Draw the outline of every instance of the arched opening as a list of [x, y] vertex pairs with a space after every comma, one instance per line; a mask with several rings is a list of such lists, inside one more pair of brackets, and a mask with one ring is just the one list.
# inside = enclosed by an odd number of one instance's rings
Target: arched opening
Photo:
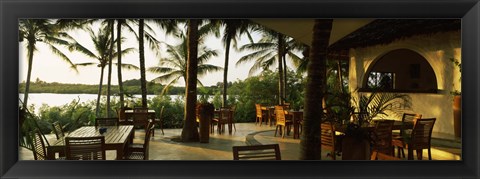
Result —
[[419, 54], [409, 49], [397, 49], [389, 52], [377, 59], [371, 66], [367, 72], [363, 81], [363, 86], [362, 91], [373, 91], [373, 90], [389, 92], [412, 92], [435, 93], [437, 92], [437, 80], [433, 69], [425, 58]]

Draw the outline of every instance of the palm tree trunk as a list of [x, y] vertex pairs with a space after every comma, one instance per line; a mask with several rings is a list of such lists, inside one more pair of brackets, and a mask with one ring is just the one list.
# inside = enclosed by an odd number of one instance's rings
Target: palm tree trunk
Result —
[[102, 91], [103, 79], [104, 70], [104, 66], [102, 66], [101, 69], [100, 79], [99, 86], [98, 94], [97, 98], [96, 107], [96, 117], [99, 117], [100, 107], [100, 100]]
[[279, 78], [279, 104], [282, 105], [284, 104], [284, 98], [283, 100], [284, 94], [284, 86], [283, 69], [282, 57], [283, 55], [283, 47], [284, 47], [282, 35], [279, 33], [277, 34], [278, 40], [278, 60]]
[[[283, 92], [284, 90], [283, 94], [284, 94], [283, 98], [284, 103], [286, 102], [287, 98], [287, 77], [288, 69], [286, 63], [286, 56], [285, 52], [282, 56], [282, 60], [284, 69], [283, 76], [284, 79]], [[284, 52], [286, 51], [285, 49]]]
[[226, 42], [225, 49], [225, 62], [224, 66], [223, 83], [223, 96], [222, 107], [226, 107], [227, 105], [227, 94], [228, 82], [227, 77], [228, 79], [228, 74], [229, 56], [229, 52], [230, 48], [231, 38], [228, 38]]
[[122, 72], [121, 67], [122, 63], [121, 54], [121, 33], [122, 19], [117, 19], [117, 39], [120, 39], [118, 40], [117, 41], [117, 51], [118, 57], [117, 55], [118, 63], [117, 67], [118, 77], [119, 94], [120, 100], [120, 108], [123, 109], [124, 107], [124, 94], [122, 76]]
[[323, 117], [323, 113], [322, 100], [324, 96], [326, 88], [326, 56], [333, 19], [316, 19], [313, 31], [313, 37], [310, 54], [307, 72], [308, 73], [305, 97], [304, 110], [304, 122], [301, 140], [301, 153], [300, 160], [321, 160], [320, 126], [321, 120]]
[[191, 19], [188, 23], [188, 39], [187, 50], [188, 48], [187, 71], [186, 96], [186, 100], [185, 115], [184, 124], [181, 136], [183, 142], [190, 142], [199, 141], [199, 136], [198, 131], [196, 125], [196, 102], [197, 94], [196, 87], [197, 81], [198, 49], [198, 26], [199, 20], [195, 19]]
[[141, 82], [142, 107], [146, 108], [147, 106], [147, 98], [146, 79], [145, 61], [144, 52], [144, 19], [140, 19], [139, 24], [139, 46], [140, 62]]
[[114, 41], [114, 20], [110, 20], [109, 23], [111, 38], [111, 40], [109, 52], [108, 72], [107, 89], [107, 98], [106, 113], [106, 117], [109, 118], [110, 116], [110, 108], [111, 102], [110, 104], [111, 86], [111, 81], [112, 65], [113, 51], [114, 45], [113, 47]]
[[28, 100], [29, 89], [30, 85], [31, 74], [33, 63], [33, 55], [35, 47], [35, 39], [32, 40], [28, 40], [28, 67], [26, 83], [25, 88], [23, 104], [23, 110], [26, 110], [28, 106], [27, 104]]
[[338, 68], [338, 76], [339, 82], [340, 92], [342, 92], [342, 94], [344, 90], [343, 85], [343, 77], [341, 63], [341, 59], [340, 56], [337, 62]]

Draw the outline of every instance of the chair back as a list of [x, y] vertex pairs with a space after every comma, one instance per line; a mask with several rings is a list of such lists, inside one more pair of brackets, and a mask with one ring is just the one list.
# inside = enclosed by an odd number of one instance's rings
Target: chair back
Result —
[[262, 116], [262, 112], [261, 107], [263, 107], [259, 104], [255, 104], [256, 110], [256, 117], [257, 117], [261, 118]]
[[392, 146], [392, 130], [394, 122], [394, 120], [380, 120], [376, 122], [376, 125], [375, 130], [372, 137], [374, 142], [374, 144], [373, 149], [386, 154], [392, 154], [393, 149]]
[[280, 151], [279, 146], [278, 144], [271, 144], [267, 145], [262, 145], [240, 146], [234, 146], [232, 147], [233, 151], [233, 160], [281, 160], [281, 155]]
[[[408, 113], [404, 113], [402, 117], [402, 124], [406, 123], [407, 122], [413, 123], [415, 119], [421, 119], [422, 117], [422, 115], [420, 114]], [[403, 136], [405, 133], [405, 131], [409, 131], [412, 129], [403, 129], [403, 125], [402, 128], [400, 131], [400, 136]]]
[[285, 103], [283, 104], [284, 110], [288, 110], [291, 109], [291, 104], [289, 103]]
[[392, 155], [390, 155], [374, 150], [371, 155], [371, 159], [369, 160], [401, 160], [401, 159], [396, 157]]
[[411, 138], [409, 143], [409, 147], [413, 147], [411, 148], [416, 149], [430, 148], [431, 136], [436, 119], [437, 118], [425, 118], [423, 119], [415, 119], [414, 122], [414, 127], [411, 134]]
[[117, 126], [118, 124], [118, 118], [96, 118], [95, 121], [95, 125], [96, 127], [101, 126]]
[[220, 108], [219, 117], [219, 122], [223, 123], [227, 123], [227, 122], [231, 121], [232, 116], [232, 112], [230, 108], [226, 107], [222, 107]]
[[118, 108], [116, 109], [117, 113], [117, 118], [118, 116], [119, 121], [124, 121], [128, 120], [126, 114], [125, 115], [125, 110], [130, 110], [133, 108], [129, 108], [125, 107], [123, 108]]
[[154, 122], [153, 121], [149, 121], [147, 125], [144, 141], [143, 147], [144, 151], [144, 160], [148, 160], [149, 148], [149, 143], [151, 139], [152, 134], [155, 128]]
[[64, 136], [63, 128], [62, 127], [58, 121], [57, 121], [53, 123], [52, 122], [52, 127], [57, 139], [63, 138]]
[[321, 123], [321, 147], [328, 150], [335, 151], [335, 130], [333, 125], [329, 122], [325, 122]]
[[135, 126], [141, 126], [146, 127], [146, 126], [148, 122], [149, 116], [148, 112], [148, 108], [136, 108], [135, 110], [134, 108], [133, 118], [133, 122]]
[[32, 142], [32, 151], [34, 155], [34, 159], [37, 160], [44, 160], [48, 159], [45, 157], [47, 156], [46, 151], [45, 142], [44, 144], [43, 136], [38, 129], [36, 129], [33, 131]]
[[275, 113], [276, 121], [277, 125], [286, 125], [286, 118], [284, 108], [283, 106], [276, 105], [278, 106], [275, 106]]
[[69, 160], [105, 160], [105, 140], [104, 136], [95, 136], [93, 137], [67, 137], [65, 138], [66, 146], [66, 159]]

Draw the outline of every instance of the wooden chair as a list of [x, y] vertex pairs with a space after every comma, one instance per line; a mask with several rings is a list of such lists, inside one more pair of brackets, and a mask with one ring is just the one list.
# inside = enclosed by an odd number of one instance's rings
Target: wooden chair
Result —
[[232, 105], [231, 107], [230, 105], [231, 115], [231, 122], [233, 126], [234, 131], [236, 131], [235, 123], [235, 119], [236, 105]]
[[32, 140], [32, 151], [34, 155], [34, 159], [37, 160], [47, 160], [47, 156], [45, 142], [44, 144], [43, 136], [38, 129], [36, 129], [33, 131]]
[[321, 142], [321, 148], [327, 150], [332, 151], [326, 156], [330, 156], [333, 160], [336, 160], [336, 145], [335, 130], [334, 125], [333, 125], [329, 122], [324, 122], [322, 123], [321, 124], [321, 136], [320, 134]]
[[259, 104], [255, 104], [256, 110], [256, 124], [259, 124], [261, 127], [263, 120], [264, 116], [262, 112], [262, 106]]
[[232, 112], [230, 108], [226, 107], [221, 107], [220, 110], [218, 117], [213, 119], [217, 124], [217, 129], [218, 133], [222, 133], [225, 132], [225, 124], [229, 125], [229, 132], [231, 135], [232, 121]]
[[146, 127], [149, 119], [150, 119], [150, 117], [148, 113], [148, 108], [134, 108], [133, 119], [133, 125], [137, 127], [139, 126], [144, 128], [147, 129]]
[[274, 136], [276, 136], [278, 130], [280, 129], [282, 136], [283, 139], [284, 137], [286, 132], [290, 130], [290, 126], [293, 124], [292, 120], [288, 120], [286, 117], [285, 112], [283, 106], [275, 106], [276, 122], [276, 128]]
[[394, 122], [394, 120], [380, 120], [376, 122], [376, 126], [374, 131], [373, 133], [372, 140], [374, 141], [373, 150], [390, 155], [393, 155], [392, 140], [392, 130]]
[[[162, 135], [164, 135], [163, 124], [163, 118], [164, 106], [162, 106], [160, 110], [159, 118], [155, 118], [154, 121], [157, 125], [158, 123], [159, 128], [161, 129]], [[153, 130], [152, 135], [153, 137], [155, 133], [155, 130]]]
[[[37, 160], [48, 160], [46, 150], [46, 146], [49, 146], [48, 141], [43, 139], [45, 139], [45, 138], [43, 134], [41, 133], [39, 129], [34, 129], [32, 133], [32, 151], [34, 155], [34, 159]], [[57, 160], [65, 160], [65, 152], [60, 152], [60, 157], [54, 159]]]
[[118, 124], [118, 118], [96, 118], [95, 121], [95, 127], [102, 126], [117, 126]]
[[149, 121], [147, 125], [147, 129], [145, 133], [144, 143], [142, 144], [136, 144], [138, 143], [130, 144], [127, 148], [127, 152], [125, 156], [123, 157], [127, 160], [148, 160], [149, 158], [149, 143], [151, 139], [151, 134], [153, 133], [155, 125], [154, 124], [152, 121]]
[[53, 123], [52, 122], [52, 126], [53, 132], [54, 132], [57, 139], [63, 138], [65, 136], [64, 133], [63, 129], [59, 122], [57, 121]]
[[[421, 119], [422, 117], [422, 115], [421, 114], [409, 113], [404, 113], [402, 116], [402, 124], [406, 123], [407, 122], [414, 123], [412, 122], [416, 119]], [[404, 129], [402, 126], [402, 128], [399, 133], [400, 134], [395, 134], [394, 133], [393, 138], [396, 138], [403, 137], [405, 133], [405, 135], [409, 135], [411, 133], [411, 129]]]
[[281, 160], [281, 155], [280, 151], [279, 146], [278, 144], [271, 144], [267, 145], [262, 145], [240, 146], [234, 146], [232, 147], [233, 153], [233, 160]]
[[[408, 149], [408, 160], [413, 160], [413, 150], [416, 150], [417, 154], [417, 159], [422, 160], [423, 149], [428, 149], [428, 156], [429, 160], [432, 160], [431, 155], [431, 136], [436, 119], [437, 118], [427, 118], [423, 119], [414, 119], [414, 126], [412, 131], [410, 137], [406, 138], [394, 139], [392, 141], [392, 145], [399, 148], [403, 151], [404, 147]], [[397, 153], [398, 157], [400, 157], [400, 153]], [[403, 153], [403, 158], [405, 157]]]
[[389, 155], [375, 150], [372, 152], [371, 159], [372, 160], [401, 160], [401, 159], [392, 155]]
[[106, 155], [105, 150], [105, 140], [104, 136], [94, 136], [92, 137], [67, 137], [65, 138], [66, 146], [66, 159], [69, 160], [105, 160]]
[[118, 122], [119, 125], [133, 125], [133, 124], [128, 118], [127, 120], [127, 115], [125, 113], [126, 110], [130, 110], [133, 108], [123, 107], [125, 108], [116, 109], [117, 112]]

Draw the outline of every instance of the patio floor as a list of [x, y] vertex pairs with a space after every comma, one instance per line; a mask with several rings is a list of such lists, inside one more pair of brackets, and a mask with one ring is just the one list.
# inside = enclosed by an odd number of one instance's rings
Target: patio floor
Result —
[[[278, 143], [280, 145], [282, 160], [298, 160], [300, 151], [299, 143], [300, 139], [295, 139], [290, 135], [282, 139], [280, 136], [275, 137], [273, 136], [275, 128], [265, 125], [259, 126], [252, 123], [237, 123], [236, 128], [231, 135], [227, 133], [221, 134], [215, 133], [210, 135], [209, 143], [201, 143], [197, 142], [185, 143], [177, 142], [170, 140], [181, 135], [181, 129], [164, 129], [165, 134], [163, 136], [160, 130], [156, 128], [155, 135], [150, 143], [150, 160], [232, 160], [232, 146], [241, 145], [268, 144]], [[457, 145], [451, 145], [452, 141], [447, 139], [443, 140], [436, 139], [432, 139], [432, 158], [435, 160], [460, 160], [461, 150]], [[30, 150], [20, 147], [19, 156], [19, 160], [33, 160], [33, 155]], [[134, 142], [143, 143], [144, 130], [136, 130]], [[115, 151], [107, 151], [107, 159], [115, 159], [116, 155]], [[322, 160], [329, 160], [330, 158], [326, 156], [328, 151], [322, 151]], [[47, 138], [51, 139], [56, 137], [50, 133]], [[427, 156], [427, 150], [424, 150], [424, 156]], [[342, 158], [337, 156], [337, 160]]]

